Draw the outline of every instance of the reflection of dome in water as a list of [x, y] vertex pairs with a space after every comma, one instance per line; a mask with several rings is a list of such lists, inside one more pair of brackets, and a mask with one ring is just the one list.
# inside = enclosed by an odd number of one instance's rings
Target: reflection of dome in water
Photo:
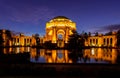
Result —
[[48, 22], [46, 24], [46, 28], [57, 27], [55, 26], [60, 27], [70, 27], [76, 29], [76, 25], [75, 22], [73, 22], [68, 18], [64, 16], [58, 16], [56, 17], [55, 17]]

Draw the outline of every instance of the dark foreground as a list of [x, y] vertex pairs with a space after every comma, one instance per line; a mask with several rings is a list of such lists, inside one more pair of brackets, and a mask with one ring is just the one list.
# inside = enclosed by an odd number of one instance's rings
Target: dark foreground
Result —
[[0, 78], [42, 78], [40, 77], [45, 78], [62, 78], [60, 77], [65, 78], [77, 78], [82, 77], [87, 78], [85, 77], [90, 78], [88, 77], [96, 78], [101, 77], [99, 78], [104, 77], [114, 77], [118, 76], [119, 78], [120, 74], [120, 65], [116, 64], [117, 65], [100, 64], [35, 64], [29, 63], [31, 64], [0, 64]]
[[23, 53], [21, 54], [11, 54], [13, 55], [9, 54], [6, 55], [2, 54], [0, 56], [0, 78], [92, 78], [90, 77], [94, 78], [98, 78], [105, 77], [105, 78], [112, 77], [117, 77], [119, 78], [120, 76], [120, 64], [77, 64], [71, 63], [73, 64], [63, 63], [40, 63], [42, 64], [34, 63], [30, 63], [29, 58], [29, 53]]

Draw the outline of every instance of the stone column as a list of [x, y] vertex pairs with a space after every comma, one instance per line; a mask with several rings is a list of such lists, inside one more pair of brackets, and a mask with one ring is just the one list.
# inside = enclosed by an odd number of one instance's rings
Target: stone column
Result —
[[53, 27], [53, 32], [52, 43], [56, 43], [56, 29], [57, 28]]
[[68, 28], [66, 28], [65, 39], [65, 43], [67, 43], [68, 42], [68, 38], [69, 32]]
[[19, 42], [21, 46], [24, 46], [24, 37], [21, 36], [19, 39]]

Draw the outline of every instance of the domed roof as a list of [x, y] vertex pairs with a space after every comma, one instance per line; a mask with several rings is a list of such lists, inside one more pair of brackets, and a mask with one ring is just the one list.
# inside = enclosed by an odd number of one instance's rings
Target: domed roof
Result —
[[55, 17], [48, 22], [46, 24], [46, 28], [56, 27], [60, 27], [58, 28], [63, 27], [61, 28], [66, 27], [70, 27], [76, 29], [76, 23], [72, 21], [68, 18], [64, 16], [57, 16]]
[[64, 16], [57, 16], [52, 19], [70, 19]]

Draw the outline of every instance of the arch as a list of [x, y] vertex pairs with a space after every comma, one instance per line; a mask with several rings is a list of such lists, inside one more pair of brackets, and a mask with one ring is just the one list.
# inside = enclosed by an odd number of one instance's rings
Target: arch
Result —
[[103, 42], [104, 46], [105, 45], [106, 39], [104, 37]]
[[61, 29], [59, 29], [58, 31], [57, 29], [57, 34], [65, 34], [65, 30]]
[[107, 38], [107, 45], [109, 45], [109, 38]]
[[113, 39], [111, 37], [110, 40], [110, 45], [112, 46]]
[[58, 39], [63, 40], [64, 36], [62, 34], [58, 34], [58, 37], [57, 35]]

